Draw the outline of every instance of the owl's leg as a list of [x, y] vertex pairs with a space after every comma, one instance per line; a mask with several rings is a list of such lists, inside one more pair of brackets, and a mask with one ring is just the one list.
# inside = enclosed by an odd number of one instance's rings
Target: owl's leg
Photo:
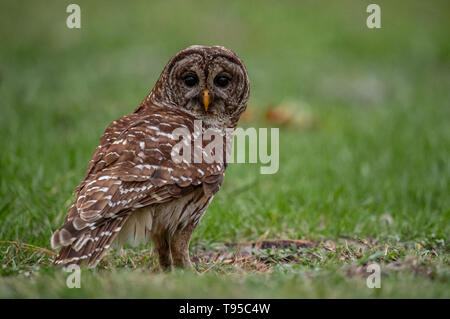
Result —
[[193, 223], [188, 225], [184, 229], [176, 231], [172, 237], [170, 243], [170, 247], [173, 259], [174, 265], [175, 267], [184, 268], [191, 268], [192, 266], [189, 256], [189, 244], [192, 234], [196, 227]]
[[173, 264], [169, 242], [169, 237], [167, 233], [163, 232], [164, 233], [160, 233], [152, 235], [152, 240], [154, 245], [154, 249], [158, 256], [159, 264], [160, 268], [165, 271], [170, 270], [171, 270]]

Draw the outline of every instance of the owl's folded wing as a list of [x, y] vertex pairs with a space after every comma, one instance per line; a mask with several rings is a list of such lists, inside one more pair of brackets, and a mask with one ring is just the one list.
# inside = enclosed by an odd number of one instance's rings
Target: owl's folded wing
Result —
[[219, 188], [222, 181], [225, 168], [224, 163], [197, 163], [186, 161], [175, 163], [172, 159], [171, 153], [175, 145], [180, 142], [180, 138], [176, 138], [172, 133], [175, 128], [184, 128], [193, 131], [193, 121], [186, 121], [186, 115], [169, 110], [165, 110], [163, 115], [156, 108], [153, 114], [146, 116], [140, 116], [135, 113], [121, 118], [110, 125], [105, 132], [100, 141], [100, 145], [96, 150], [89, 165], [86, 177], [76, 189], [77, 196], [61, 228], [52, 235], [52, 248], [71, 245], [76, 249], [84, 245], [82, 233], [92, 232], [101, 225], [116, 219], [125, 217], [134, 209], [158, 203], [162, 203], [181, 196], [194, 190], [195, 187], [202, 187], [206, 194], [214, 194]]

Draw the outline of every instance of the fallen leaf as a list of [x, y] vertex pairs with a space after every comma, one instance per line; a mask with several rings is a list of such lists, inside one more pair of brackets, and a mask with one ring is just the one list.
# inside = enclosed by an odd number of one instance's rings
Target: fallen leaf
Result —
[[307, 105], [299, 101], [288, 101], [282, 103], [275, 107], [268, 109], [265, 113], [265, 119], [272, 124], [276, 125], [291, 126], [303, 129], [315, 129], [318, 125], [317, 121], [310, 112]]

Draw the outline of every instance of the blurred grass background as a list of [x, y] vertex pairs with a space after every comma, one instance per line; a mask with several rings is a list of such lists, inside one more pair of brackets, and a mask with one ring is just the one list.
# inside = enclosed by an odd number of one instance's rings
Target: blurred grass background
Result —
[[[259, 175], [259, 165], [231, 164], [224, 183], [194, 235], [193, 244], [258, 240], [263, 234], [270, 238], [307, 238], [313, 240], [348, 238], [373, 238], [395, 246], [398, 242], [444, 241], [444, 245], [434, 249], [443, 258], [438, 261], [445, 269], [444, 286], [422, 278], [415, 286], [430, 287], [427, 296], [448, 296], [448, 251], [450, 208], [450, 31], [450, 5], [448, 1], [377, 1], [382, 11], [382, 29], [367, 29], [366, 24], [368, 1], [236, 1], [137, 1], [127, 4], [117, 1], [77, 1], [81, 8], [82, 29], [68, 29], [65, 24], [68, 1], [1, 1], [0, 19], [0, 240], [17, 240], [49, 248], [50, 235], [62, 222], [71, 203], [73, 189], [83, 177], [90, 157], [107, 125], [118, 117], [131, 112], [146, 97], [166, 63], [176, 52], [192, 44], [223, 45], [233, 50], [245, 61], [251, 81], [251, 119], [241, 125], [265, 127], [272, 125], [263, 118], [267, 108], [291, 101], [315, 121], [315, 127], [287, 125], [280, 128], [280, 168], [276, 175]], [[286, 291], [280, 280], [272, 279], [278, 283], [270, 296], [351, 296], [352, 292], [337, 283], [320, 280], [314, 294], [305, 287]], [[421, 296], [410, 291], [402, 278], [380, 296]], [[183, 277], [173, 277], [173, 296], [181, 296], [186, 290], [177, 290]], [[198, 279], [206, 297], [211, 278]], [[262, 278], [253, 291], [257, 291], [269, 280]], [[231, 288], [216, 296], [231, 296]], [[10, 291], [6, 295], [25, 296]], [[371, 293], [365, 288], [363, 296]]]

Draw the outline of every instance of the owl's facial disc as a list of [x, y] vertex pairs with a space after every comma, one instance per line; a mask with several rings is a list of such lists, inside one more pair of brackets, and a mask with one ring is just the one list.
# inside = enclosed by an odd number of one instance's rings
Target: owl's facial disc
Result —
[[182, 109], [211, 126], [228, 127], [235, 127], [240, 116], [245, 109], [249, 94], [249, 84], [246, 70], [241, 60], [231, 51], [223, 47], [213, 46], [215, 47], [193, 46], [179, 52], [171, 59], [162, 74], [154, 90], [154, 99]]

